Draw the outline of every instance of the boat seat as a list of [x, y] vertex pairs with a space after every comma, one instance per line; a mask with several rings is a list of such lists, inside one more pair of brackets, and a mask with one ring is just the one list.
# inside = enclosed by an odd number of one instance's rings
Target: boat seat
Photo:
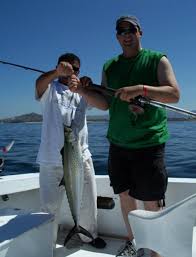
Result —
[[136, 243], [137, 249], [143, 248], [147, 248], [153, 250], [157, 252], [162, 256], [167, 257], [196, 257], [196, 223], [195, 225], [196, 217], [196, 193], [183, 200], [173, 205], [158, 212], [154, 212], [142, 210], [137, 210], [131, 211], [128, 215], [129, 222], [131, 226]]
[[0, 257], [33, 257], [37, 256], [48, 257], [53, 257], [53, 238], [52, 240], [53, 217], [51, 214], [43, 213], [33, 213], [18, 209], [6, 208], [0, 210]]

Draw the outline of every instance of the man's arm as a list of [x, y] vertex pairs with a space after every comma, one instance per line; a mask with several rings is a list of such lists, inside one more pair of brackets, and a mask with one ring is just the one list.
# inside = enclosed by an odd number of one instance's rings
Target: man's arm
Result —
[[47, 89], [49, 84], [55, 79], [58, 77], [56, 70], [52, 70], [52, 71], [47, 72], [43, 74], [39, 77], [38, 78], [36, 81], [36, 94], [38, 98], [41, 98], [44, 93]]
[[72, 75], [68, 84], [70, 90], [79, 94], [84, 97], [88, 104], [92, 106], [102, 110], [106, 110], [109, 108], [109, 104], [106, 97], [100, 92], [90, 89], [89, 85], [92, 84], [92, 80], [88, 77], [86, 77], [86, 76], [79, 79], [74, 75]]
[[42, 98], [41, 97], [47, 89], [49, 84], [55, 79], [56, 79], [59, 77], [68, 76], [72, 74], [73, 74], [73, 70], [72, 65], [66, 62], [60, 62], [57, 67], [56, 69], [52, 70], [41, 75], [36, 81], [36, 94], [38, 98]]
[[178, 102], [180, 97], [180, 93], [177, 81], [176, 80], [172, 67], [169, 61], [166, 57], [162, 57], [159, 63], [158, 68], [158, 73], [157, 75], [160, 87], [154, 87], [146, 86], [147, 94], [149, 98], [166, 103], [174, 103]]
[[151, 99], [163, 102], [164, 103], [174, 103], [178, 102], [180, 97], [180, 93], [177, 81], [176, 80], [172, 67], [169, 61], [166, 57], [162, 57], [159, 63], [158, 68], [157, 75], [159, 83], [159, 86], [143, 85], [130, 86], [121, 88], [117, 91], [116, 96], [120, 96], [121, 100], [128, 101], [128, 102], [132, 99], [140, 95], [145, 96], [146, 96]]
[[81, 92], [80, 91], [80, 95], [82, 95], [84, 97], [88, 104], [99, 109], [103, 110], [107, 110], [109, 107], [109, 106], [108, 102], [106, 98], [102, 93], [98, 92], [95, 91], [87, 88], [83, 88]]

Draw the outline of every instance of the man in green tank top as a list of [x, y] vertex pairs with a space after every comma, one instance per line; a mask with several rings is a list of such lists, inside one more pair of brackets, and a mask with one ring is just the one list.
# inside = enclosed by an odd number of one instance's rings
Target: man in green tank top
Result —
[[[115, 194], [119, 193], [122, 213], [128, 234], [128, 240], [116, 256], [129, 256], [136, 257], [138, 253], [136, 251], [132, 231], [128, 221], [128, 213], [132, 210], [137, 209], [137, 200], [143, 200], [145, 210], [157, 211], [164, 206], [165, 193], [167, 186], [167, 173], [165, 168], [164, 155], [165, 143], [168, 139], [167, 118], [165, 111], [156, 107], [146, 105], [142, 108], [136, 105], [130, 105], [130, 101], [140, 96], [147, 97], [165, 103], [173, 103], [178, 102], [180, 93], [178, 86], [171, 64], [165, 55], [161, 53], [141, 48], [142, 28], [137, 18], [133, 16], [121, 16], [116, 23], [116, 37], [122, 48], [122, 54], [119, 55], [106, 62], [103, 68], [102, 85], [112, 88], [116, 90], [116, 96], [109, 99], [102, 95], [102, 99], [95, 97], [94, 92], [83, 86], [90, 82], [88, 77], [82, 79], [78, 82], [73, 80], [70, 83], [75, 91], [84, 96], [88, 103], [94, 105], [95, 101], [97, 107], [99, 103], [103, 110], [109, 108], [109, 126], [107, 136], [110, 143], [110, 148], [108, 162], [108, 171], [111, 183]], [[151, 252], [151, 257], [160, 257], [159, 253]]]
[[[122, 54], [115, 57], [105, 63], [103, 68], [102, 85], [112, 88], [117, 90], [116, 97], [112, 97], [109, 102], [109, 126], [107, 136], [110, 143], [108, 170], [111, 182], [114, 192], [120, 196], [121, 208], [128, 235], [128, 240], [124, 246], [117, 254], [117, 256], [137, 256], [134, 244], [132, 231], [128, 221], [128, 213], [132, 210], [137, 209], [137, 204], [136, 199], [143, 201], [145, 210], [158, 211], [164, 204], [164, 199], [167, 186], [167, 174], [164, 161], [164, 153], [165, 143], [168, 139], [167, 118], [165, 110], [147, 105], [142, 108], [137, 106], [129, 105], [131, 100], [139, 96], [148, 97], [152, 99], [166, 103], [174, 103], [179, 101], [179, 90], [175, 76], [169, 61], [164, 54], [142, 48], [141, 43], [142, 31], [141, 26], [137, 18], [132, 16], [121, 16], [116, 23], [116, 37], [122, 48]], [[159, 253], [151, 252], [151, 256], [156, 257], [160, 257]]]

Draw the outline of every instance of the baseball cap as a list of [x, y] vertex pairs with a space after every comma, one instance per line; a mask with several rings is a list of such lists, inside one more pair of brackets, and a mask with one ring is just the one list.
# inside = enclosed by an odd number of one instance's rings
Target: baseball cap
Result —
[[117, 30], [121, 22], [125, 21], [130, 23], [134, 25], [135, 26], [139, 27], [140, 31], [141, 30], [141, 26], [139, 21], [137, 17], [133, 16], [121, 16], [121, 17], [117, 19], [116, 24], [116, 28]]

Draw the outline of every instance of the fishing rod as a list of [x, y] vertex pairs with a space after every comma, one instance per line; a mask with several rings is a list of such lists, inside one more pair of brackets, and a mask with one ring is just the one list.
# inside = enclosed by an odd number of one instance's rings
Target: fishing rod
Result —
[[[183, 109], [175, 107], [171, 105], [160, 102], [147, 98], [145, 98], [141, 96], [140, 96], [136, 99], [131, 101], [131, 104], [133, 104], [143, 107], [141, 106], [145, 104], [161, 108], [168, 109], [172, 111], [184, 114], [189, 115], [196, 118], [196, 113]], [[99, 91], [108, 95], [113, 96], [114, 96], [117, 90], [115, 90], [115, 89], [103, 86], [92, 83], [89, 87], [90, 89]], [[27, 70], [29, 70], [41, 73], [45, 73], [45, 71], [21, 65], [8, 62], [0, 60], [0, 63], [5, 64], [12, 66], [13, 66]]]
[[[1, 60], [0, 59], [0, 63], [3, 64], [4, 64], [16, 67], [27, 70], [33, 71], [44, 74], [45, 73], [46, 73], [45, 71], [26, 66], [13, 63]], [[115, 94], [116, 90], [115, 90], [111, 88], [105, 87], [92, 83], [90, 86], [91, 87], [95, 87], [91, 89], [94, 89], [103, 92], [107, 94], [110, 94], [111, 96]]]
[[179, 113], [186, 114], [192, 116], [196, 118], [196, 113], [183, 109], [176, 107], [175, 107], [171, 105], [159, 102], [154, 100], [141, 97], [138, 99], [141, 103], [146, 104], [148, 104], [156, 107], [160, 107], [168, 109]]
[[[167, 104], [157, 101], [145, 97], [139, 96], [138, 96], [129, 103], [132, 104], [137, 105], [137, 106], [142, 108], [145, 104], [150, 105], [156, 107], [172, 110], [172, 111], [184, 114], [189, 115], [196, 118], [196, 113], [183, 109], [176, 107], [172, 105]], [[100, 85], [92, 84], [92, 89], [96, 89], [111, 96], [114, 96], [117, 91], [118, 90], [116, 90], [112, 88], [105, 87]]]
[[8, 62], [0, 60], [0, 63], [8, 65], [13, 66], [27, 70], [29, 70], [41, 73], [46, 73], [43, 71], [38, 69], [32, 68], [25, 66], [21, 65]]
[[5, 153], [9, 152], [13, 145], [14, 145], [15, 141], [13, 140], [14, 141], [10, 141], [12, 142], [7, 145], [1, 148], [0, 149], [1, 152]]
[[[3, 152], [4, 154], [10, 151], [12, 147], [13, 146], [15, 141], [13, 140], [12, 142], [7, 145], [1, 148], [0, 147], [0, 152]], [[4, 164], [4, 158], [2, 157], [0, 157], [0, 174], [2, 172]]]

